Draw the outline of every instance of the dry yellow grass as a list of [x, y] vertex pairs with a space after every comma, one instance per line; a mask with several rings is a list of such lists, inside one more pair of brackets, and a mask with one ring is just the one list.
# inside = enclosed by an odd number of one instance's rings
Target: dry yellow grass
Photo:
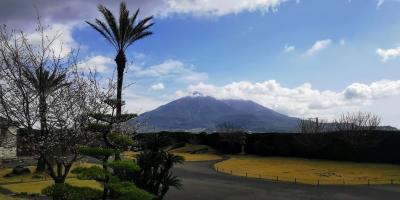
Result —
[[[9, 177], [4, 177], [4, 176], [12, 171], [12, 168], [5, 168], [0, 170], [0, 183], [5, 183], [22, 182], [37, 181], [41, 179], [34, 178], [31, 176], [38, 175], [45, 177], [46, 180], [49, 179], [51, 180], [51, 178], [48, 174], [40, 173], [34, 173], [36, 168], [35, 166], [28, 166], [28, 167], [32, 173], [30, 174], [26, 174], [21, 176]], [[78, 162], [73, 165], [72, 169], [76, 167], [89, 167], [95, 165], [95, 164], [80, 162]], [[69, 178], [75, 177], [75, 175], [71, 173], [69, 173], [68, 175], [68, 179]]]
[[[191, 162], [198, 161], [208, 161], [221, 159], [221, 157], [217, 155], [215, 150], [205, 145], [186, 144], [184, 147], [179, 148], [171, 150], [170, 152], [174, 154], [179, 155], [185, 158], [185, 161]], [[122, 155], [124, 159], [128, 159], [130, 160], [135, 158], [140, 152], [126, 151], [122, 153]], [[204, 149], [202, 148], [208, 148], [208, 152], [206, 153], [200, 153], [194, 154], [188, 153], [199, 149]]]
[[231, 173], [234, 175], [245, 176], [257, 178], [272, 179], [282, 181], [297, 182], [309, 184], [323, 184], [349, 184], [353, 185], [364, 184], [368, 184], [368, 179], [371, 184], [391, 184], [392, 180], [396, 185], [400, 183], [400, 165], [364, 163], [347, 162], [312, 160], [295, 158], [263, 157], [246, 155], [244, 156], [233, 156], [228, 160], [216, 164], [214, 168], [225, 173]]
[[[26, 192], [30, 194], [35, 193], [40, 193], [42, 189], [53, 184], [53, 180], [47, 175], [34, 173], [21, 176], [18, 176], [7, 178], [3, 176], [12, 171], [12, 168], [6, 168], [1, 170], [0, 171], [0, 183], [12, 183], [12, 184], [1, 185], [2, 187], [16, 193]], [[75, 174], [69, 173], [68, 177], [66, 181], [68, 183], [75, 186], [88, 187], [98, 189], [102, 188], [101, 184], [95, 181], [89, 180], [80, 180], [73, 178]], [[89, 167], [95, 165], [88, 163], [77, 163], [72, 167], [74, 168], [79, 166], [84, 167]], [[32, 178], [33, 175], [39, 175], [46, 176], [46, 180]], [[36, 170], [34, 166], [28, 166], [32, 173]], [[14, 183], [15, 182], [22, 182], [20, 183]]]
[[[51, 180], [45, 180], [47, 181], [33, 182], [19, 183], [15, 184], [11, 184], [3, 185], [2, 187], [13, 192], [18, 193], [25, 192], [29, 194], [33, 194], [35, 193], [40, 194], [42, 189], [43, 189], [55, 183]], [[87, 187], [95, 188], [96, 189], [100, 189], [102, 188], [101, 184], [95, 181], [91, 180], [79, 180], [74, 178], [66, 179], [66, 183], [68, 183], [74, 186]]]
[[184, 157], [185, 161], [191, 162], [200, 161], [209, 161], [221, 159], [221, 157], [217, 155], [208, 153], [204, 154], [199, 154], [181, 153], [175, 153], [173, 154], [179, 155], [183, 157]]
[[[208, 161], [221, 159], [221, 157], [217, 155], [215, 150], [205, 145], [185, 144], [185, 146], [183, 147], [171, 150], [170, 152], [184, 157], [186, 159], [184, 160], [190, 162], [197, 161]], [[195, 154], [189, 153], [197, 150], [200, 150], [201, 149], [208, 149], [206, 153], [197, 153]]]
[[131, 160], [135, 159], [136, 155], [137, 155], [141, 152], [128, 151], [126, 151], [121, 154], [123, 159]]
[[171, 150], [170, 152], [175, 153], [187, 153], [201, 149], [207, 149], [207, 153], [213, 154], [216, 153], [216, 150], [206, 145], [189, 144], [185, 144], [185, 146]]

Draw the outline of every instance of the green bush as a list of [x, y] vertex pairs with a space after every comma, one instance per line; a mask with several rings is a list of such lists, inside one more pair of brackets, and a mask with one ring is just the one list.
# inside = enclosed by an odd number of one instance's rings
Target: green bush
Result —
[[118, 200], [152, 200], [156, 199], [155, 196], [144, 190], [137, 188], [134, 184], [130, 182], [124, 181], [121, 182], [115, 179], [109, 183], [108, 188], [115, 192], [115, 194]]
[[101, 156], [111, 156], [118, 152], [119, 151], [117, 151], [113, 149], [104, 148], [94, 147], [83, 147], [79, 149], [80, 153], [85, 155], [95, 157], [95, 158]]
[[92, 180], [101, 181], [105, 180], [107, 173], [104, 169], [98, 166], [93, 166], [89, 168], [82, 167], [78, 167], [72, 170], [71, 173], [76, 174], [77, 174], [77, 178], [81, 180]]
[[70, 200], [95, 200], [101, 198], [102, 194], [102, 191], [94, 189], [87, 187], [75, 187], [68, 184], [57, 183], [42, 190], [42, 194], [46, 195], [47, 196], [55, 198], [53, 199]]

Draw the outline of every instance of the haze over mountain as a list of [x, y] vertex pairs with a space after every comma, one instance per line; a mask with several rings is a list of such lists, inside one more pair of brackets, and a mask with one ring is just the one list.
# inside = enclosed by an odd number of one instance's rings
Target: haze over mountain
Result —
[[244, 100], [235, 100], [231, 99], [225, 100], [221, 100], [208, 96], [195, 95], [181, 98], [159, 107], [152, 111], [141, 114], [135, 121], [131, 121], [131, 123], [139, 122], [143, 125], [139, 127], [139, 132], [168, 131], [185, 131], [196, 132], [205, 131], [210, 132], [217, 131], [217, 126], [225, 123], [253, 132], [292, 132], [296, 130], [298, 119], [284, 115], [262, 106], [252, 101]]

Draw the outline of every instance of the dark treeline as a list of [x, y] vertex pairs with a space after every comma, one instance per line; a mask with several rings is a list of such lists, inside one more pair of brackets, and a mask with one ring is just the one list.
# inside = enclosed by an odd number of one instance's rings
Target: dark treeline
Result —
[[[400, 131], [372, 131], [367, 133], [351, 133], [347, 134], [336, 132], [317, 134], [285, 133], [264, 133], [246, 134], [245, 153], [250, 154], [264, 156], [303, 157], [304, 158], [334, 160], [364, 162], [370, 162], [393, 163], [400, 164]], [[240, 137], [241, 133], [215, 133], [209, 134], [205, 133], [195, 134], [183, 132], [159, 132], [162, 136], [169, 139], [172, 144], [176, 147], [182, 146], [186, 143], [200, 144], [207, 145], [225, 154], [235, 154], [240, 152], [241, 148]], [[24, 144], [18, 139], [18, 152], [19, 156], [29, 155], [29, 152], [25, 151]], [[139, 140], [147, 137], [151, 135], [150, 133], [138, 135]]]
[[[400, 131], [369, 131], [367, 132], [357, 132], [349, 133], [335, 132], [315, 134], [289, 133], [268, 133], [246, 134], [245, 153], [266, 156], [299, 157], [317, 159], [365, 162], [370, 162], [393, 163], [400, 164]], [[194, 134], [182, 132], [161, 132], [160, 134], [173, 140], [176, 146], [180, 146], [186, 143], [204, 144], [216, 149], [221, 153], [230, 154], [239, 153], [241, 149], [240, 140], [242, 133], [219, 133], [205, 134], [207, 133]], [[145, 137], [149, 134], [143, 134], [139, 137]]]

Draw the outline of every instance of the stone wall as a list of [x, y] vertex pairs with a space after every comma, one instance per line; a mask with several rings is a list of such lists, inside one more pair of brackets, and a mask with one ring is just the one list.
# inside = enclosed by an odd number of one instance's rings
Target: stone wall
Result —
[[17, 132], [16, 128], [10, 127], [7, 131], [3, 130], [2, 129], [0, 133], [2, 138], [0, 141], [0, 160], [5, 159], [13, 159], [17, 157], [17, 141], [16, 132]]

